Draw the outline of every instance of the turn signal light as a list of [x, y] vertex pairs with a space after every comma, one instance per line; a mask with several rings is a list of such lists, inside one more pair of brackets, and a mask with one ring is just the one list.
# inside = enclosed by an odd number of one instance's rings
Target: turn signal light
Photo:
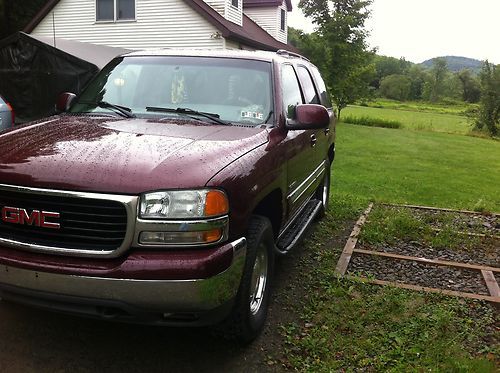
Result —
[[220, 215], [227, 214], [229, 210], [229, 205], [228, 200], [226, 194], [221, 191], [217, 190], [211, 190], [207, 192], [205, 202], [205, 216], [215, 216]]

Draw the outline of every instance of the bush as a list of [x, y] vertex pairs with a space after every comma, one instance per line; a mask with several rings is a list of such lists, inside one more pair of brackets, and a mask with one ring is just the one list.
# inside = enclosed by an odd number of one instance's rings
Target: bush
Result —
[[389, 128], [393, 128], [397, 129], [402, 127], [402, 123], [398, 121], [393, 120], [389, 120], [381, 118], [377, 118], [366, 116], [357, 117], [347, 115], [349, 116], [343, 116], [341, 120], [346, 123], [368, 126], [376, 127]]
[[381, 81], [379, 90], [382, 96], [399, 101], [404, 101], [408, 99], [410, 93], [411, 87], [411, 80], [407, 76], [394, 74], [384, 77]]
[[481, 86], [481, 99], [475, 125], [476, 130], [488, 132], [491, 136], [497, 136], [500, 132], [500, 67], [485, 61], [480, 74]]

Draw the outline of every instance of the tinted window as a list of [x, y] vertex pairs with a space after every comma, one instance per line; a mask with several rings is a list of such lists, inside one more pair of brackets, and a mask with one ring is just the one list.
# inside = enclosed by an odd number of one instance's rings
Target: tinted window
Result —
[[121, 20], [124, 19], [135, 19], [135, 0], [117, 0], [117, 19]]
[[283, 102], [288, 118], [295, 118], [295, 106], [303, 103], [299, 85], [294, 69], [291, 65], [283, 65], [282, 70], [282, 80], [283, 98]]
[[321, 104], [328, 108], [332, 107], [331, 99], [328, 92], [325, 84], [317, 68], [313, 67], [311, 70], [313, 74], [316, 81], [318, 90], [320, 94], [320, 96]]
[[315, 104], [321, 104], [319, 99], [316, 91], [310, 74], [306, 68], [302, 66], [299, 66], [297, 71], [304, 90], [304, 94], [306, 103]]
[[96, 20], [114, 20], [114, 0], [97, 0], [96, 6], [97, 8]]

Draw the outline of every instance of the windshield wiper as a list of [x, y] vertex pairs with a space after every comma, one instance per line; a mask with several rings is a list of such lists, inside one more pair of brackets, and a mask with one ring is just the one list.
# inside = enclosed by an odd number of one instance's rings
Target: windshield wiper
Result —
[[94, 102], [90, 102], [82, 101], [77, 103], [83, 104], [96, 105], [97, 107], [110, 109], [124, 117], [129, 118], [133, 118], [137, 117], [133, 114], [131, 109], [127, 107], [110, 103], [105, 101]]
[[219, 114], [203, 112], [198, 111], [188, 108], [180, 108], [182, 107], [177, 108], [151, 107], [145, 107], [147, 111], [157, 112], [172, 113], [176, 113], [190, 115], [196, 115], [204, 117], [209, 119], [219, 124], [226, 125], [230, 125], [231, 123], [227, 121], [221, 120]]

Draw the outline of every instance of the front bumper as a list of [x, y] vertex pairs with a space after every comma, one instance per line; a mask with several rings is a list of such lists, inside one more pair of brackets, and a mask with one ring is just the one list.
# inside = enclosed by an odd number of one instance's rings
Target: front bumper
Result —
[[212, 323], [218, 320], [203, 317], [212, 313], [219, 319], [224, 317], [230, 309], [230, 305], [238, 290], [243, 271], [246, 253], [246, 239], [242, 238], [231, 243], [233, 250], [233, 259], [231, 265], [224, 271], [211, 277], [202, 279], [154, 280], [97, 277], [80, 275], [42, 272], [5, 265], [0, 266], [0, 298], [65, 312], [97, 317], [113, 318], [118, 320], [168, 324], [188, 324], [199, 325]]

